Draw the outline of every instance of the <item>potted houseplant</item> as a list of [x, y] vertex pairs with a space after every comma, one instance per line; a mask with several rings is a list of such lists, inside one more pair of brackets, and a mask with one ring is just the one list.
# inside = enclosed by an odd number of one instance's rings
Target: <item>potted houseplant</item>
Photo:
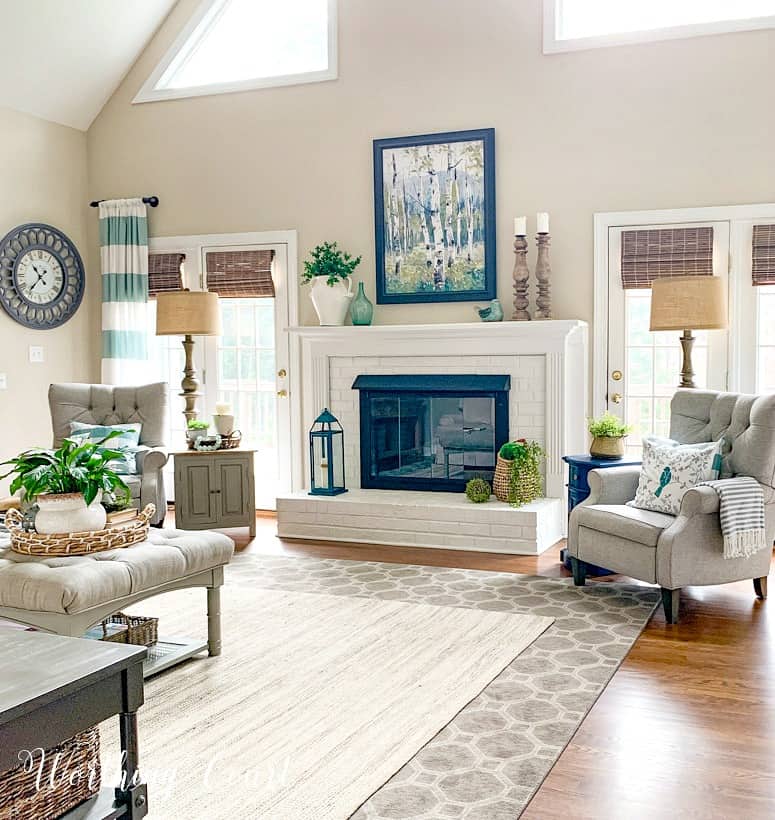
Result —
[[313, 283], [310, 296], [321, 326], [343, 326], [353, 296], [351, 274], [361, 261], [361, 256], [354, 258], [348, 253], [340, 250], [335, 242], [331, 243], [325, 242], [312, 250], [309, 260], [305, 261], [302, 276], [302, 284]]
[[618, 417], [608, 412], [598, 418], [589, 419], [588, 430], [593, 437], [590, 447], [590, 455], [598, 458], [617, 459], [624, 458], [624, 440], [632, 428], [623, 423]]
[[201, 437], [207, 435], [209, 428], [209, 423], [203, 420], [195, 419], [190, 419], [187, 423], [186, 436], [189, 448], [192, 449], [196, 440]]
[[109, 462], [122, 457], [122, 452], [102, 446], [110, 439], [121, 434], [118, 430], [98, 442], [86, 442], [65, 438], [56, 450], [33, 449], [3, 463], [12, 467], [2, 478], [13, 476], [10, 488], [12, 495], [22, 489], [26, 503], [36, 503], [39, 509], [35, 517], [35, 529], [42, 534], [70, 533], [100, 530], [106, 526], [106, 511], [100, 503], [104, 492], [116, 497], [129, 498], [129, 490], [119, 475], [108, 466]]
[[522, 438], [504, 444], [499, 450], [493, 484], [493, 491], [499, 500], [517, 506], [527, 503], [542, 495], [542, 480], [539, 466], [545, 454], [539, 443]]

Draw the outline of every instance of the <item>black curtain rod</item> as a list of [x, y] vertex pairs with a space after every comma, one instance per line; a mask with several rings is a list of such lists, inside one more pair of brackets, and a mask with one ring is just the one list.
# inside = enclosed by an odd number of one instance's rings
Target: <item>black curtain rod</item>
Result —
[[[159, 205], [159, 198], [154, 195], [142, 198], [143, 203], [155, 208]], [[99, 200], [90, 202], [90, 207], [98, 207], [100, 203], [105, 200]]]

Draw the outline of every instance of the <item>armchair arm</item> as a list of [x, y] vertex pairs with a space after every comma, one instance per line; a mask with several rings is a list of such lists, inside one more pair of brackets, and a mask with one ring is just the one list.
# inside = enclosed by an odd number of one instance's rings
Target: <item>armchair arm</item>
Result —
[[160, 471], [166, 464], [169, 457], [167, 452], [160, 448], [145, 448], [137, 451], [136, 456], [137, 473], [145, 476]]
[[636, 465], [631, 466], [613, 467], [602, 470], [591, 470], [587, 476], [590, 487], [590, 495], [582, 504], [586, 506], [594, 504], [600, 504], [615, 505], [624, 504], [635, 497], [640, 473], [640, 467]]
[[682, 499], [679, 513], [679, 517], [683, 517], [688, 518], [696, 515], [716, 513], [719, 511], [719, 497], [716, 491], [712, 487], [706, 486], [699, 486], [691, 489], [686, 492]]

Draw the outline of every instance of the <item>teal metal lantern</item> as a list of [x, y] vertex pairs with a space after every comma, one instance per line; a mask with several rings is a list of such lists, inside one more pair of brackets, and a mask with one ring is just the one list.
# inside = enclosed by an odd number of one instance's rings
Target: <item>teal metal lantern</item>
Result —
[[309, 494], [331, 496], [346, 492], [344, 473], [344, 438], [341, 424], [326, 407], [315, 421], [309, 433], [311, 488]]

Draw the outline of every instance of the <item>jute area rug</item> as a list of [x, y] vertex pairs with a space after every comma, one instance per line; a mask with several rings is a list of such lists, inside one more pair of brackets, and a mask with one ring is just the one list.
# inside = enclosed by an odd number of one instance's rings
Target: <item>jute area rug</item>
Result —
[[[426, 742], [413, 735], [415, 748], [401, 751], [402, 761], [382, 767], [359, 808], [341, 808], [342, 814], [325, 814], [326, 805], [297, 804], [286, 820], [328, 817], [379, 820], [513, 820], [519, 816], [649, 620], [659, 597], [653, 587], [595, 582], [576, 589], [570, 580], [477, 571], [325, 559], [237, 555], [228, 570], [223, 599], [226, 614], [224, 655], [214, 659], [197, 659], [146, 682], [147, 703], [141, 711], [141, 769], [150, 782], [150, 818], [205, 816], [216, 818], [263, 818], [250, 807], [257, 790], [240, 779], [240, 771], [254, 772], [258, 782], [289, 776], [286, 768], [268, 772], [250, 764], [267, 759], [259, 747], [270, 726], [258, 729], [250, 713], [267, 678], [257, 647], [263, 624], [255, 624], [259, 601], [274, 592], [301, 593], [294, 601], [318, 597], [306, 626], [319, 636], [315, 654], [341, 651], [348, 645], [316, 613], [332, 599], [368, 602], [362, 613], [372, 612], [379, 603], [398, 601], [485, 613], [518, 614], [554, 619], [553, 623], [498, 673], [491, 675], [463, 708], [442, 702], [441, 730]], [[141, 603], [133, 611], [162, 615], [161, 632], [204, 635], [204, 591], [191, 589]], [[288, 746], [312, 752], [313, 765], [323, 769], [329, 762], [314, 751], [315, 726], [304, 725], [300, 737], [286, 736]], [[103, 725], [104, 762], [115, 769], [116, 728], [110, 723]], [[313, 690], [319, 665], [314, 657], [301, 670]], [[400, 653], [414, 636], [396, 629], [396, 652]], [[443, 682], [434, 685], [434, 703], [447, 700]], [[392, 749], [374, 755], [375, 768]], [[444, 653], [436, 650], [435, 661], [441, 671]], [[449, 675], [453, 678], [461, 672], [456, 666]]]
[[[272, 820], [296, 818], [335, 820], [348, 817], [494, 679], [514, 658], [551, 625], [553, 618], [415, 603], [270, 590], [255, 591], [236, 585], [223, 597], [224, 645], [220, 659], [190, 663], [148, 682], [146, 703], [140, 713], [143, 773], [148, 782], [151, 817], [250, 817]], [[188, 602], [184, 609], [163, 616], [165, 627], [183, 631], [194, 615]]]

